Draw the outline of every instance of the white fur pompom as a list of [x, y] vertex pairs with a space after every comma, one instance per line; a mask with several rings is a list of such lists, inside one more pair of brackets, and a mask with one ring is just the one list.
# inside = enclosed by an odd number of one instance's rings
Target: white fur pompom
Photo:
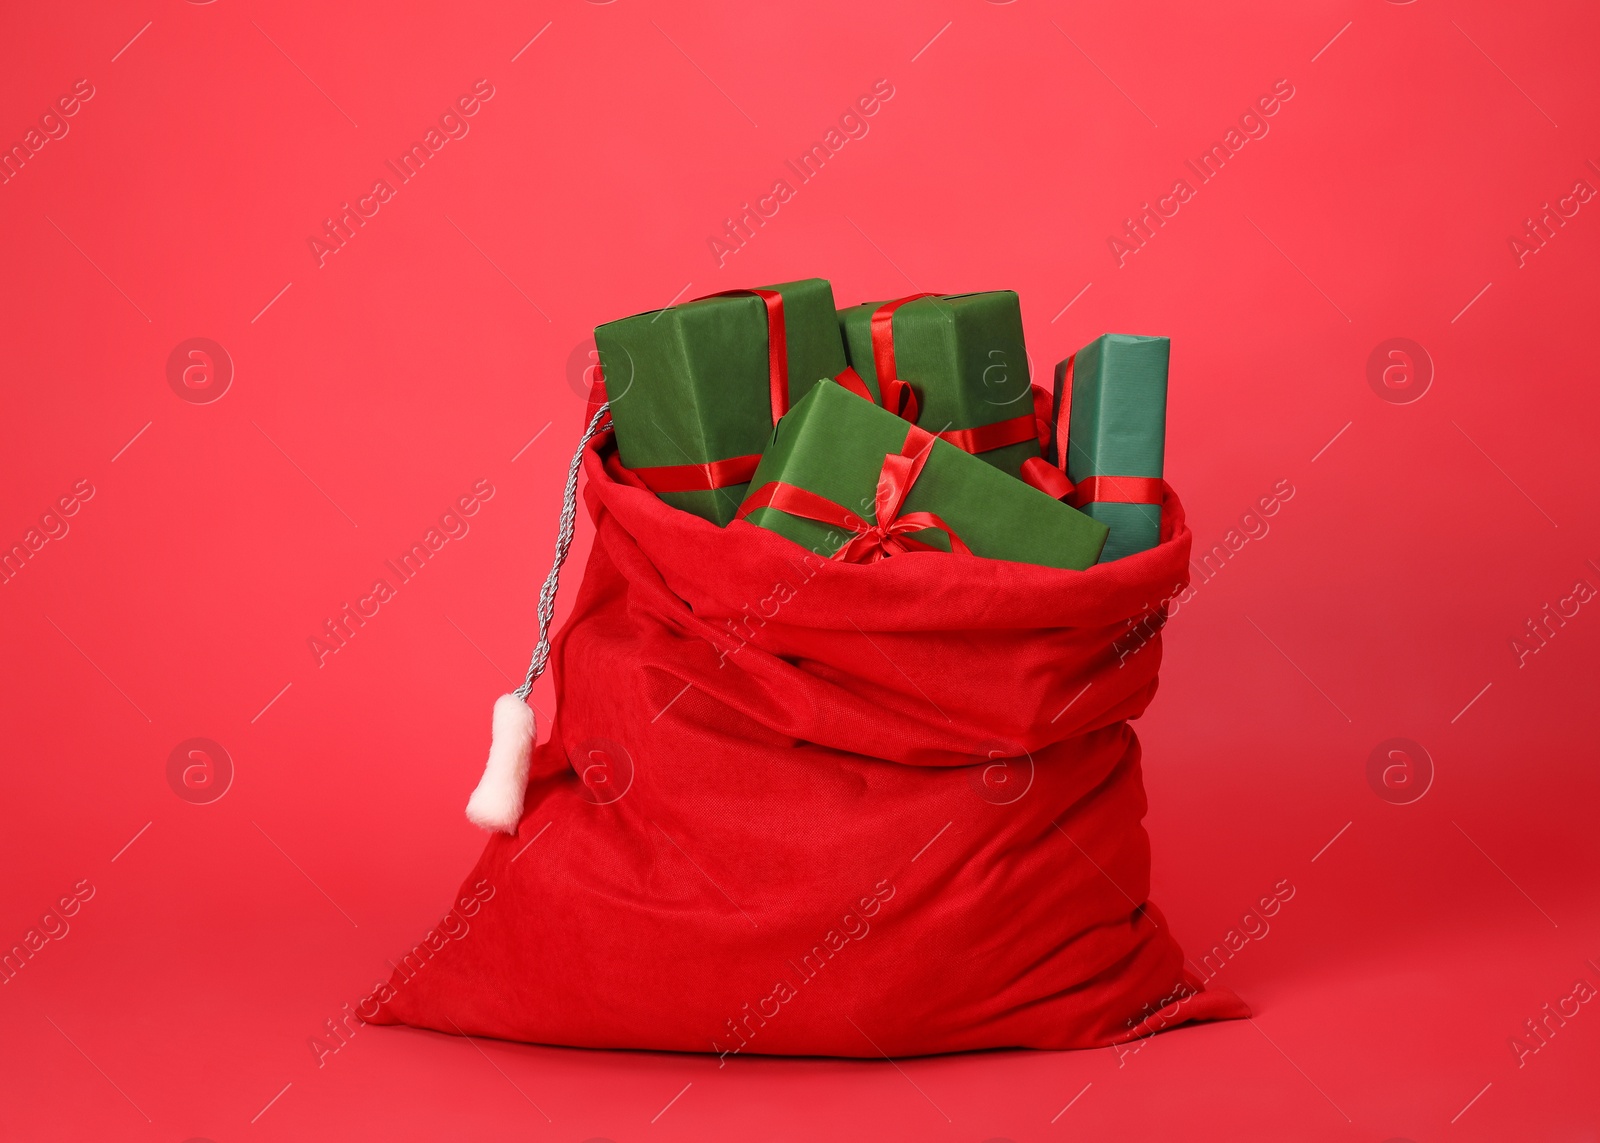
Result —
[[535, 737], [535, 716], [528, 704], [512, 693], [497, 698], [494, 706], [491, 746], [483, 776], [468, 802], [465, 812], [470, 821], [482, 828], [514, 834], [521, 818], [528, 777], [531, 748]]

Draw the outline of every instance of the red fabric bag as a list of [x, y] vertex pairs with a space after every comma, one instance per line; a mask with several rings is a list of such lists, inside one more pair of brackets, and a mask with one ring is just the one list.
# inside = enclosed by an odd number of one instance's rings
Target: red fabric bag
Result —
[[1168, 497], [1159, 547], [1081, 572], [917, 551], [867, 565], [829, 561], [744, 521], [723, 528], [669, 507], [631, 480], [603, 435], [585, 450], [586, 500], [598, 530], [576, 607], [552, 646], [558, 709], [551, 740], [535, 748], [521, 827], [490, 840], [449, 914], [358, 1009], [364, 1019], [524, 1041], [588, 1047], [878, 1057], [1002, 1047], [1085, 1048], [1127, 1040], [1180, 1022], [1248, 1015], [1231, 992], [1202, 988], [1148, 897], [1149, 861], [1139, 743], [1129, 724], [1153, 698], [1162, 648], [1154, 610], [1184, 583], [1191, 539], [1177, 498]]

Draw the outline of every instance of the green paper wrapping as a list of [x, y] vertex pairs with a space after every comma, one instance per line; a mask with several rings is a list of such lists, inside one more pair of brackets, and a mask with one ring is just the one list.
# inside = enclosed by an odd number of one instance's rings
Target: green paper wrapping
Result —
[[[594, 334], [606, 383], [620, 459], [629, 469], [698, 464], [760, 453], [773, 430], [766, 305], [758, 295], [707, 298], [602, 324]], [[791, 408], [819, 378], [837, 376], [846, 365], [830, 283], [822, 278], [766, 286], [783, 297]], [[732, 519], [748, 488], [742, 484], [714, 490], [661, 493], [663, 501], [723, 526]]]
[[[1166, 337], [1104, 334], [1078, 352], [1072, 369], [1070, 423], [1065, 472], [1075, 484], [1091, 476], [1163, 477], [1166, 412], [1170, 342]], [[1162, 510], [1159, 505], [1098, 502], [1085, 505], [1081, 511], [1109, 526], [1110, 534], [1100, 560], [1105, 563], [1158, 545]], [[1067, 363], [1061, 362], [1056, 371], [1055, 408], [1060, 411]]]
[[[907, 303], [893, 313], [892, 324], [897, 372], [916, 391], [920, 409], [917, 425], [933, 433], [973, 428], [1033, 413], [1029, 364], [1024, 341], [1018, 296], [1010, 290], [930, 297]], [[871, 302], [841, 310], [838, 317], [850, 363], [881, 402], [872, 347], [871, 318], [882, 302]], [[1036, 438], [974, 455], [1015, 477], [1025, 461], [1041, 455]]]
[[[930, 511], [945, 519], [975, 555], [1079, 571], [1095, 564], [1107, 537], [1106, 526], [947, 443], [935, 440], [930, 457], [902, 507], [902, 512]], [[778, 424], [749, 487], [753, 492], [776, 480], [810, 490], [873, 522], [874, 496], [885, 456], [904, 447], [907, 422], [830, 382], [816, 385]], [[746, 517], [750, 522], [776, 532], [822, 556], [832, 557], [851, 537], [842, 529], [763, 506]], [[936, 529], [917, 532], [914, 537], [949, 551], [948, 539]]]

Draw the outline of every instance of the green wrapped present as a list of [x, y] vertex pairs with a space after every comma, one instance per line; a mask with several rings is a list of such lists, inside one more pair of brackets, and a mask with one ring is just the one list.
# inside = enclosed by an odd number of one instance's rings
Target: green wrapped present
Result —
[[1106, 526], [833, 383], [819, 383], [778, 423], [737, 517], [781, 534], [817, 554], [850, 562], [868, 562], [909, 551], [936, 550], [1078, 570], [1094, 565], [1107, 538]]
[[[849, 361], [876, 401], [966, 451], [1013, 476], [1022, 476], [1026, 461], [1040, 458], [1029, 369], [1017, 294], [1009, 290], [953, 295], [921, 294], [888, 302], [865, 303], [838, 312]], [[915, 396], [914, 410], [901, 383], [908, 384]]]
[[1070, 392], [1070, 418], [1064, 469], [1075, 487], [1070, 502], [1111, 529], [1100, 562], [1108, 562], [1158, 545], [1162, 520], [1165, 424], [1170, 342], [1164, 337], [1105, 334], [1056, 367], [1053, 421], [1059, 425], [1060, 405]]
[[811, 279], [716, 295], [597, 326], [595, 338], [621, 462], [666, 502], [723, 526], [733, 518], [775, 423], [818, 379], [835, 377], [847, 370], [830, 283], [823, 279]]

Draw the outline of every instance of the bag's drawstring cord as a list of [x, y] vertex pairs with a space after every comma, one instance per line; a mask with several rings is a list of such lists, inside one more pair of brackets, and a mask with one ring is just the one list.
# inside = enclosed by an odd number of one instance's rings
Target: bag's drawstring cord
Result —
[[538, 639], [523, 682], [515, 691], [496, 700], [493, 716], [491, 746], [483, 775], [466, 806], [467, 818], [480, 827], [514, 834], [522, 815], [532, 746], [536, 735], [535, 715], [526, 700], [534, 684], [547, 667], [560, 570], [567, 559], [575, 530], [578, 479], [585, 450], [609, 418], [609, 403], [602, 403], [593, 415], [576, 448], [567, 475], [552, 566], [542, 586], [537, 607]]
[[609, 403], [603, 403], [595, 413], [579, 442], [569, 467], [563, 499], [553, 563], [541, 589], [537, 611], [539, 637], [523, 682], [514, 693], [516, 698], [525, 700], [530, 693], [534, 683], [544, 673], [550, 649], [551, 630], [561, 569], [566, 560], [574, 534], [577, 503], [577, 484], [584, 452], [609, 415]]

